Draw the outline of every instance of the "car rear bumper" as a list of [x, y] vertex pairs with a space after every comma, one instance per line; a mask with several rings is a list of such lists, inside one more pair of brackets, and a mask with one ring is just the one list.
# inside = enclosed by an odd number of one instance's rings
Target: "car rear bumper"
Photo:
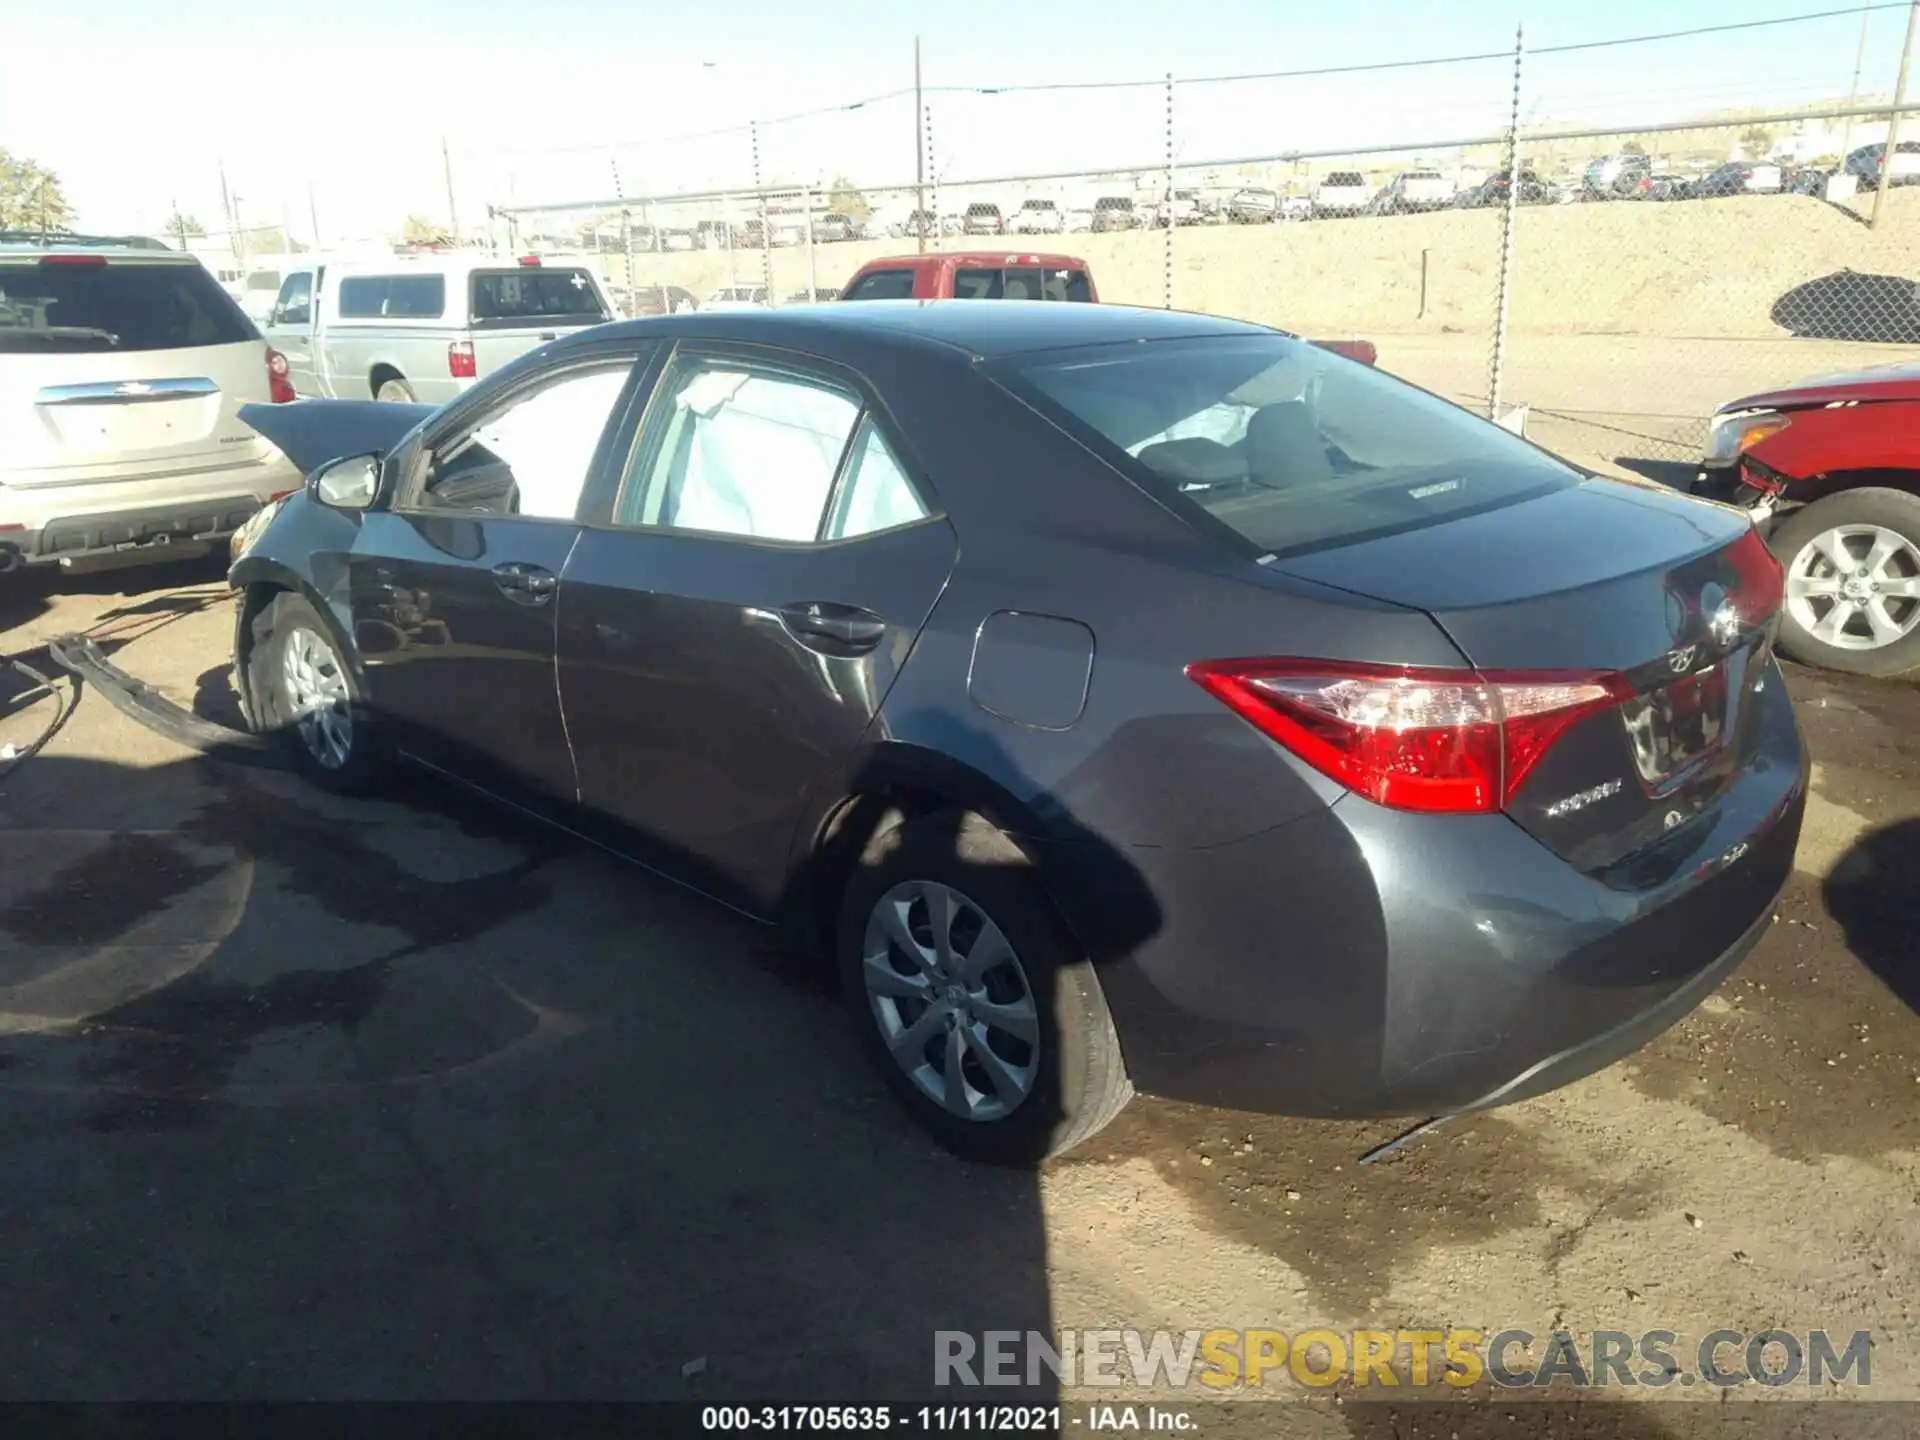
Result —
[[34, 488], [0, 486], [0, 545], [8, 568], [21, 564], [70, 564], [79, 560], [162, 558], [227, 538], [273, 496], [297, 489], [303, 477], [278, 451], [258, 463], [181, 474]]
[[1418, 1116], [1484, 1108], [1536, 1095], [1609, 1065], [1684, 1016], [1731, 971], [1765, 931], [1777, 896], [1791, 872], [1805, 804], [1806, 762], [1777, 669], [1763, 761], [1716, 801], [1712, 824], [1687, 827], [1681, 851], [1595, 875], [1578, 872], [1503, 815], [1444, 817], [1390, 811], [1354, 797], [1273, 830], [1205, 851], [1131, 849], [1103, 860], [1081, 853], [1083, 868], [1056, 898], [1099, 971], [1134, 1084], [1148, 1094], [1258, 1112], [1326, 1116]]

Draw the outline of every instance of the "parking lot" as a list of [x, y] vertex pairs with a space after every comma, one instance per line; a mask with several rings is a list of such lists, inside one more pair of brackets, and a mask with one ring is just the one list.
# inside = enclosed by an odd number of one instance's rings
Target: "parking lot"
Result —
[[[84, 692], [47, 748], [0, 778], [1, 1123], [11, 1167], [0, 1216], [9, 1303], [0, 1386], [7, 1398], [845, 1398], [926, 1391], [935, 1329], [1425, 1327], [1873, 1332], [1870, 1397], [1920, 1399], [1920, 974], [1913, 955], [1913, 896], [1920, 891], [1920, 688], [1792, 670], [1788, 680], [1817, 765], [1798, 869], [1763, 946], [1695, 1015], [1629, 1060], [1559, 1093], [1445, 1127], [1378, 1167], [1356, 1161], [1400, 1126], [1289, 1121], [1137, 1100], [1108, 1133], [1037, 1177], [957, 1163], [920, 1134], [872, 1079], [830, 992], [749, 924], [644, 873], [413, 779], [378, 801], [335, 801], [279, 771], [199, 758]], [[29, 656], [51, 635], [86, 630], [126, 669], [211, 720], [233, 723], [230, 601], [212, 562], [60, 580], [13, 576], [0, 595], [0, 652]], [[46, 701], [0, 706], [0, 744], [29, 742], [49, 713]], [[1318, 1414], [1332, 1433], [1379, 1433], [1358, 1404]], [[1668, 1434], [1674, 1407], [1628, 1407], [1633, 1434]], [[1455, 1433], [1518, 1433], [1496, 1406], [1454, 1425]]]

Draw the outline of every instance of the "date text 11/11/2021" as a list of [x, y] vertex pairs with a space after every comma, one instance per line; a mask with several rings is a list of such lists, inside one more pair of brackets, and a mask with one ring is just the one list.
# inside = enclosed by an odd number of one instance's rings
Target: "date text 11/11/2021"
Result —
[[906, 1434], [1057, 1435], [1069, 1429], [1103, 1432], [1187, 1433], [1195, 1428], [1192, 1416], [1184, 1409], [1159, 1405], [1102, 1403], [1075, 1407], [1000, 1405], [705, 1406], [700, 1413], [703, 1432], [897, 1432]]

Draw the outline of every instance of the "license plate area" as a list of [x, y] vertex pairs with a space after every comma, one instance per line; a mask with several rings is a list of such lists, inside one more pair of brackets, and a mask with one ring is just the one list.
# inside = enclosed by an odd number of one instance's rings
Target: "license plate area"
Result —
[[1621, 713], [1636, 771], [1648, 794], [1657, 795], [1675, 786], [1697, 767], [1717, 753], [1725, 743], [1728, 715], [1728, 663], [1723, 661], [1674, 680], [1623, 703]]

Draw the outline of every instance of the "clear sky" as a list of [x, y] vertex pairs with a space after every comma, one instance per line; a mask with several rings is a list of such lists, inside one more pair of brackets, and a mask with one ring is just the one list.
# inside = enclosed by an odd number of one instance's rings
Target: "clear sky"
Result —
[[[302, 7], [221, 0], [95, 0], [26, 18], [26, 0], [9, 0], [0, 72], [0, 145], [57, 169], [83, 228], [163, 229], [174, 205], [219, 229], [221, 167], [248, 223], [286, 222], [304, 240], [313, 209], [326, 242], [393, 228], [412, 211], [445, 221], [444, 136], [463, 223], [481, 219], [488, 202], [587, 199], [613, 194], [615, 165], [626, 194], [752, 183], [753, 159], [747, 133], [680, 138], [911, 87], [914, 35], [922, 37], [937, 168], [951, 179], [1140, 163], [1164, 154], [1166, 95], [1157, 89], [962, 95], [943, 89], [1282, 70], [1508, 50], [1523, 18], [1530, 48], [1846, 7], [1846, 0], [1533, 0], [1520, 10], [1486, 0], [1194, 0], [1129, 7], [1124, 0], [972, 0], [951, 7], [864, 0], [739, 0], [707, 5], [574, 0], [330, 0]], [[1859, 10], [1798, 25], [1528, 60], [1522, 114], [1534, 124], [1658, 121], [1735, 107], [1786, 106], [1850, 93], [1862, 25]], [[1417, 70], [1175, 88], [1175, 143], [1183, 161], [1488, 133], [1501, 128], [1511, 96], [1511, 65], [1498, 60]], [[913, 178], [912, 102], [896, 98], [844, 113], [763, 126], [760, 169], [769, 182], [848, 175], [869, 184]], [[1863, 93], [1891, 92], [1905, 12], [1870, 13]]]

